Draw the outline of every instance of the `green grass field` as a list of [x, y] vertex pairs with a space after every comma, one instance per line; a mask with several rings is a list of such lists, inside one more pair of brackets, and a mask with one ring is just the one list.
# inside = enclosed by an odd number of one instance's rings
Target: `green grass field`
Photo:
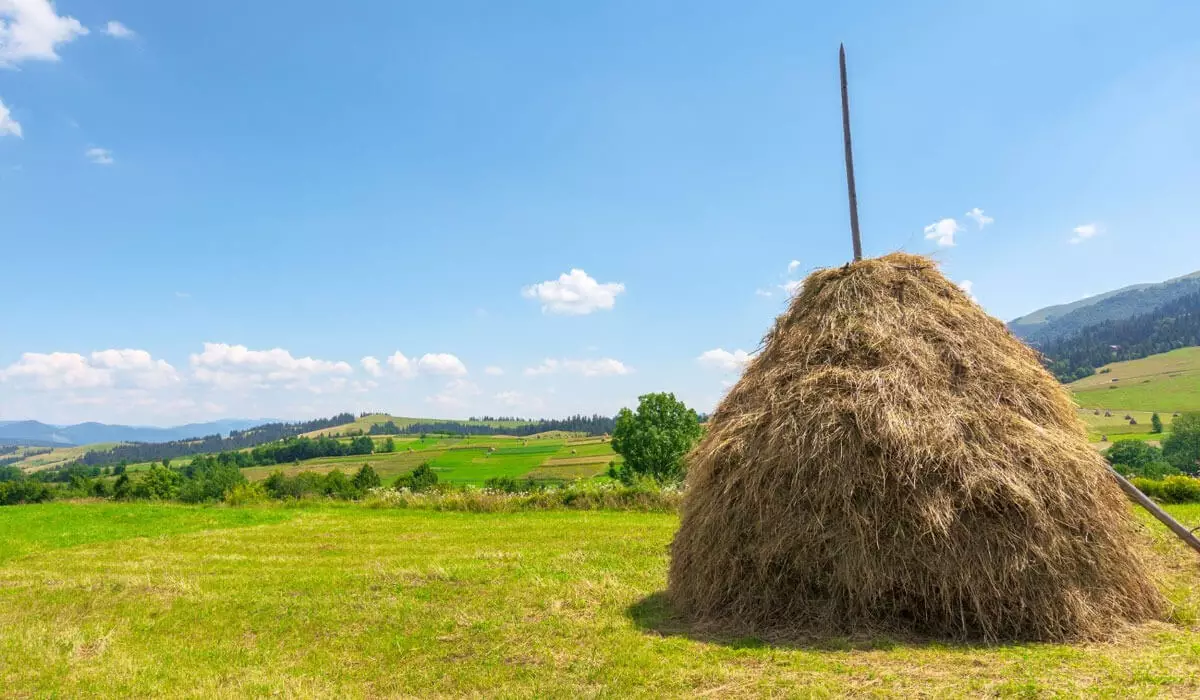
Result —
[[[244, 469], [243, 473], [251, 481], [263, 480], [277, 470], [292, 475], [304, 471], [323, 473], [338, 469], [350, 474], [369, 463], [386, 484], [394, 482], [398, 476], [409, 472], [427, 460], [440, 479], [448, 483], [482, 485], [487, 479], [502, 476], [558, 481], [592, 477], [605, 471], [609, 461], [615, 458], [609, 442], [581, 442], [573, 445], [564, 439], [524, 439], [502, 436], [465, 438], [395, 438], [396, 452], [367, 455], [321, 458], [290, 464], [263, 466]], [[578, 453], [571, 458], [572, 450]]]
[[[1068, 385], [1081, 407], [1106, 409], [1125, 412], [1134, 411], [1157, 411], [1168, 415], [1173, 412], [1200, 410], [1200, 347], [1189, 347], [1140, 359], [1106, 365], [1095, 374]], [[1099, 373], [1103, 368], [1111, 371]]]
[[[524, 697], [969, 696], [1194, 696], [1200, 692], [1200, 630], [1196, 625], [1198, 559], [1152, 524], [1153, 557], [1164, 562], [1162, 584], [1179, 607], [1177, 622], [1143, 625], [1104, 645], [1010, 644], [987, 647], [878, 638], [813, 640], [803, 645], [770, 646], [754, 640], [705, 637], [672, 620], [662, 601], [669, 542], [679, 522], [674, 515], [618, 512], [449, 513], [328, 506], [243, 508], [60, 503], [0, 509], [0, 694], [10, 697], [148, 696], [237, 697], [274, 695], [311, 697], [450, 696]], [[1200, 525], [1200, 507], [1172, 507], [1178, 517]]]

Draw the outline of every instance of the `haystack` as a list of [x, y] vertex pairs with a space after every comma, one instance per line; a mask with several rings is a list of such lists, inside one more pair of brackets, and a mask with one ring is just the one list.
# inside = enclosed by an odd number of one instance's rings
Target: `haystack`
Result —
[[1140, 558], [1128, 504], [1087, 437], [1069, 396], [1028, 349], [923, 257], [899, 253], [813, 273], [764, 340], [764, 346], [716, 410], [703, 440], [690, 456], [681, 527], [672, 546], [668, 593], [674, 609], [705, 629], [755, 633], [769, 638], [806, 636], [811, 633], [900, 632], [949, 638], [1055, 640], [1105, 638], [1124, 624], [1160, 616], [1165, 604]]

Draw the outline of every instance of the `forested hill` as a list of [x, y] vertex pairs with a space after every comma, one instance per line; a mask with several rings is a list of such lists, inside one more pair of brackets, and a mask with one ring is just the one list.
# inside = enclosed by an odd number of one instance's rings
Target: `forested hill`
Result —
[[1113, 362], [1137, 359], [1183, 347], [1200, 345], [1200, 289], [1159, 306], [1152, 311], [1123, 319], [1106, 321], [1087, 326], [1070, 336], [1046, 343], [1039, 348], [1045, 356], [1047, 366], [1061, 382], [1069, 382], [1091, 375], [1098, 367]]
[[1008, 325], [1011, 331], [1027, 343], [1044, 351], [1048, 345], [1072, 336], [1091, 326], [1112, 321], [1118, 321], [1153, 312], [1164, 305], [1200, 291], [1200, 271], [1189, 275], [1154, 284], [1136, 285], [1094, 296], [1073, 303], [1044, 308], [1011, 321]]
[[356, 418], [353, 413], [343, 413], [332, 417], [296, 423], [271, 423], [239, 431], [231, 431], [227, 438], [217, 434], [193, 440], [181, 440], [159, 443], [138, 443], [119, 445], [110, 449], [89, 451], [79, 460], [86, 465], [101, 465], [117, 463], [122, 461], [133, 462], [156, 461], [206, 453], [212, 453], [247, 448], [321, 429], [353, 423]]

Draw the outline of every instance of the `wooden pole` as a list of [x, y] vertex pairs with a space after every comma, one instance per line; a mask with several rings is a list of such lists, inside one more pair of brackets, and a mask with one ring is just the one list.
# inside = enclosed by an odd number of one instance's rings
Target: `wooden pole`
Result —
[[840, 44], [839, 49], [839, 56], [842, 114], [845, 162], [849, 200], [850, 219], [853, 247], [854, 261], [862, 260], [862, 256], [852, 151], [849, 110], [847, 76], [844, 44]]
[[1200, 540], [1183, 525], [1174, 519], [1124, 477], [1111, 469], [1110, 472], [1117, 481], [1121, 489], [1132, 499], [1152, 514], [1182, 540], [1200, 554]]

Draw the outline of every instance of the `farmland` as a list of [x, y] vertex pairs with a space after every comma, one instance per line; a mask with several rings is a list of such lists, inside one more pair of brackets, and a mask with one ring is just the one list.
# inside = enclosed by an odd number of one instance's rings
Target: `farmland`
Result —
[[[1194, 695], [1200, 688], [1198, 561], [1154, 522], [1142, 519], [1164, 589], [1176, 605], [1173, 622], [1142, 625], [1103, 645], [1017, 644], [974, 646], [880, 637], [814, 639], [798, 645], [704, 636], [672, 618], [662, 599], [669, 542], [679, 522], [674, 514], [565, 511], [473, 514], [316, 505], [241, 508], [140, 504], [55, 504], [0, 509], [0, 653], [0, 687], [14, 696], [283, 695], [352, 697], [458, 695], [521, 696], [740, 696], [774, 694], [1036, 695]], [[1200, 525], [1200, 506], [1172, 506], [1183, 521]]]
[[1117, 410], [1123, 413], [1131, 411], [1154, 411], [1170, 413], [1177, 411], [1200, 411], [1200, 347], [1188, 347], [1136, 360], [1115, 363], [1099, 368], [1096, 374], [1079, 380], [1068, 385], [1081, 407]]

